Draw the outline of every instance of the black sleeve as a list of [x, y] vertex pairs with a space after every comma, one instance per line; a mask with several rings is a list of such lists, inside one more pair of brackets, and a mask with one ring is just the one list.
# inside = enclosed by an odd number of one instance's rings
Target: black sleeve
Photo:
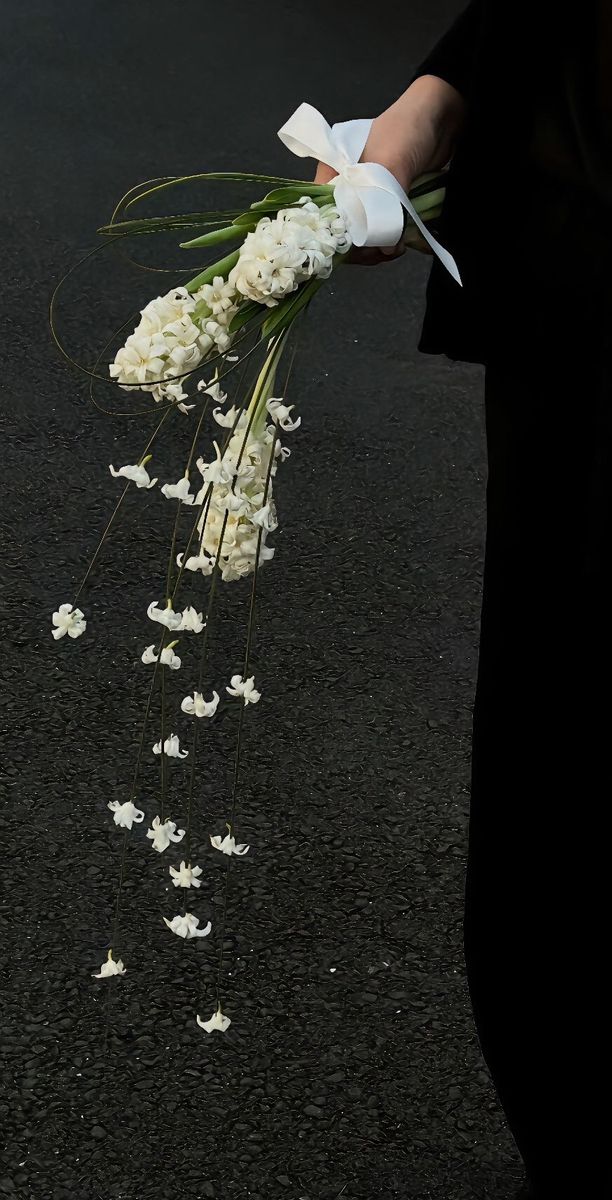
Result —
[[464, 98], [469, 99], [475, 61], [480, 41], [483, 5], [482, 0], [472, 0], [424, 59], [413, 76], [411, 82], [424, 75], [435, 75], [452, 85]]

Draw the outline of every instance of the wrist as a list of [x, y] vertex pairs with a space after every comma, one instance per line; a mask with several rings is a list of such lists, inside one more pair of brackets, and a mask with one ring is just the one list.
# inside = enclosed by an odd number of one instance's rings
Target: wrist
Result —
[[436, 76], [428, 75], [417, 78], [410, 86], [377, 120], [384, 124], [386, 134], [394, 144], [398, 170], [402, 172], [403, 180], [410, 182], [423, 173], [443, 168], [452, 156], [456, 140], [465, 121], [466, 107], [465, 100], [455, 88]]

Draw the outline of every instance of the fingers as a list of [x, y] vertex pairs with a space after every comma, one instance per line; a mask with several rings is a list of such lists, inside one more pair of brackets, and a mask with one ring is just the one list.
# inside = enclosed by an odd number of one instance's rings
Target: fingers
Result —
[[396, 245], [397, 246], [384, 248], [372, 247], [359, 247], [353, 246], [346, 256], [346, 261], [351, 264], [358, 265], [372, 266], [391, 261], [402, 256], [405, 252], [406, 247], [401, 242]]
[[[405, 221], [403, 235], [395, 245], [382, 247], [359, 247], [353, 246], [346, 256], [346, 261], [356, 265], [374, 266], [386, 262], [393, 261], [405, 253], [407, 248], [413, 248], [425, 253], [432, 253], [431, 249], [415, 227], [411, 225], [407, 227]], [[323, 162], [318, 162], [315, 176], [313, 182], [317, 184], [326, 184], [336, 177], [338, 172]]]
[[393, 257], [397, 257], [404, 252], [405, 247], [401, 239], [399, 242], [391, 246], [380, 247], [381, 254], [382, 254], [390, 258]]

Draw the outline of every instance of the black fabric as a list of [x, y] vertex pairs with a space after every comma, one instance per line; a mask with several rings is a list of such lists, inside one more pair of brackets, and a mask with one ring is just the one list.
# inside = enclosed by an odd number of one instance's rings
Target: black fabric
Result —
[[485, 364], [491, 354], [518, 343], [536, 347], [532, 334], [540, 310], [561, 287], [570, 295], [575, 287], [574, 263], [582, 277], [586, 260], [596, 279], [603, 245], [610, 244], [612, 225], [612, 15], [607, 0], [585, 0], [578, 10], [543, 0], [530, 4], [523, 0], [474, 0], [421, 64], [414, 77], [434, 73], [456, 87], [467, 99], [467, 120], [450, 167], [444, 211], [438, 226], [439, 237], [457, 259], [464, 286], [460, 288], [434, 259], [427, 291], [427, 304], [419, 349]]
[[568, 304], [559, 296], [533, 358], [521, 349], [492, 355], [484, 373], [488, 453], [487, 532], [478, 683], [474, 713], [473, 764], [464, 922], [464, 949], [474, 1018], [483, 1054], [524, 1162], [540, 1200], [583, 1200], [612, 1194], [612, 1176], [608, 1150], [610, 1025], [604, 1004], [609, 939], [610, 737], [612, 642], [610, 609], [612, 534], [612, 370], [610, 352], [612, 259], [609, 255], [598, 287]]

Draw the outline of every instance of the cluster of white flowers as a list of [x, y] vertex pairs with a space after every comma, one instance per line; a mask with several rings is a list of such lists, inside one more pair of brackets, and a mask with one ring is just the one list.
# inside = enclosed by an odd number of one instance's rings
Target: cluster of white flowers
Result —
[[240, 249], [238, 261], [228, 275], [228, 282], [242, 296], [270, 307], [274, 306], [303, 282], [315, 276], [326, 278], [331, 274], [334, 254], [347, 252], [351, 244], [344, 221], [333, 204], [319, 206], [307, 196], [302, 196], [296, 206], [280, 210], [275, 218], [262, 217], [254, 230], [248, 233]]
[[[249, 418], [245, 410], [239, 416], [233, 433], [222, 456], [218, 443], [214, 442], [216, 459], [207, 463], [200, 457], [196, 463], [204, 482], [197, 499], [201, 504], [208, 488], [212, 483], [211, 492], [197, 526], [200, 537], [199, 551], [183, 562], [183, 553], [177, 556], [178, 565], [209, 576], [212, 572], [225, 519], [219, 564], [222, 580], [229, 581], [246, 576], [254, 570], [260, 528], [262, 530], [259, 559], [259, 566], [273, 557], [275, 549], [265, 546], [267, 534], [277, 528], [278, 523], [275, 503], [272, 494], [272, 482], [278, 467], [278, 462], [273, 460], [266, 497], [266, 482], [273, 444], [275, 459], [285, 460], [291, 452], [275, 438], [275, 423], [255, 433], [253, 424], [243, 450], [242, 449]], [[276, 424], [288, 410], [279, 400], [272, 398], [265, 405]], [[297, 428], [299, 420], [282, 428]]]
[[149, 302], [141, 312], [141, 320], [109, 366], [110, 377], [118, 381], [124, 390], [143, 390], [151, 393], [156, 401], [172, 398], [184, 412], [187, 394], [183, 389], [183, 379], [179, 378], [196, 369], [211, 352], [224, 353], [230, 348], [232, 339], [228, 326], [237, 308], [232, 299], [236, 290], [220, 276], [191, 294], [183, 287], [177, 287]]
[[[233, 343], [229, 325], [241, 302], [246, 299], [272, 307], [312, 277], [328, 278], [332, 270], [334, 255], [348, 252], [351, 245], [345, 222], [332, 202], [319, 206], [309, 196], [302, 196], [295, 206], [279, 210], [275, 217], [262, 216], [254, 230], [248, 232], [240, 248], [238, 260], [225, 279], [221, 274], [192, 293], [180, 286], [150, 301], [141, 312], [141, 319], [109, 366], [109, 374], [125, 391], [140, 390], [150, 392], [156, 401], [171, 399], [184, 413], [194, 406], [184, 404], [188, 397], [183, 388], [184, 379], [213, 353], [225, 355]], [[140, 467], [139, 478], [128, 476], [124, 467], [121, 472], [141, 486], [154, 486]]]
[[[142, 311], [140, 322], [108, 368], [111, 377], [126, 391], [143, 390], [155, 400], [169, 399], [185, 412], [193, 408], [183, 387], [184, 379], [215, 353], [232, 362], [230, 322], [246, 300], [272, 308], [309, 280], [329, 278], [336, 255], [347, 253], [352, 244], [344, 221], [333, 204], [319, 205], [305, 195], [294, 206], [280, 210], [274, 218], [264, 216], [246, 236], [227, 279], [220, 275], [191, 294], [182, 286], [152, 300]], [[190, 479], [193, 449], [186, 472], [177, 481], [159, 484], [163, 497], [196, 510], [198, 539], [195, 554], [177, 554], [178, 567], [210, 576], [217, 560], [223, 581], [237, 580], [253, 572], [257, 566], [273, 558], [275, 551], [266, 545], [267, 535], [279, 527], [272, 486], [279, 464], [289, 458], [290, 449], [280, 444], [278, 431], [294, 431], [302, 423], [280, 397], [267, 398], [274, 383], [257, 381], [248, 411], [220, 407], [227, 399], [216, 374], [210, 383], [199, 382], [197, 392], [205, 392], [218, 404], [211, 416], [229, 435], [224, 451], [214, 440], [215, 457], [207, 462], [198, 457], [197, 468], [203, 484], [199, 488]], [[164, 645], [166, 632], [200, 634], [207, 625], [203, 613], [191, 606], [175, 612], [171, 598], [159, 605], [155, 600], [146, 608], [149, 619], [165, 628], [160, 648], [149, 644], [140, 654], [142, 663], [176, 671], [182, 667], [175, 639]], [[163, 813], [154, 817], [146, 832], [147, 844], [160, 855], [191, 836]], [[108, 467], [112, 477], [124, 479], [138, 489], [151, 490], [160, 482], [148, 469], [152, 456], [146, 452], [138, 462]], [[80, 637], [87, 624], [82, 610], [63, 603], [53, 615], [53, 638]], [[172, 934], [187, 940], [207, 937], [213, 927], [190, 912], [162, 919]], [[197, 721], [215, 716], [221, 696], [214, 689], [210, 699], [195, 689], [181, 700], [181, 711]], [[145, 820], [145, 813], [132, 800], [107, 802], [115, 826], [128, 832]], [[182, 858], [180, 865], [167, 868], [174, 889], [201, 889], [202, 868]], [[244, 707], [259, 702], [254, 676], [233, 675], [225, 691]], [[155, 757], [185, 760], [189, 754], [175, 732], [163, 733], [151, 748]], [[251, 846], [236, 842], [230, 823], [225, 834], [208, 834], [212, 848], [225, 856], [246, 856]], [[208, 1032], [226, 1030], [231, 1023], [218, 1004], [209, 1021], [197, 1016], [198, 1026]], [[122, 959], [113, 960], [111, 948], [95, 979], [126, 974]], [[276, 363], [275, 352], [269, 352], [268, 363]]]

